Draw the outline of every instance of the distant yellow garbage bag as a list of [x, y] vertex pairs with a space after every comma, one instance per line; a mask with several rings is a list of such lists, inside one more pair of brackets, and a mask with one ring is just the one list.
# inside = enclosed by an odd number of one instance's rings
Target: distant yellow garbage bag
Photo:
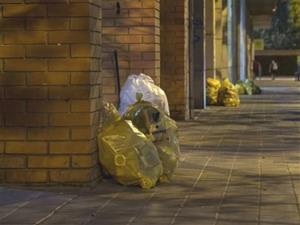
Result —
[[142, 96], [140, 96], [135, 104], [129, 106], [127, 111], [123, 117], [127, 120], [131, 120], [135, 126], [147, 136], [154, 143], [157, 148], [160, 159], [162, 163], [163, 169], [163, 175], [160, 179], [161, 182], [169, 182], [176, 168], [178, 167], [180, 155], [180, 149], [178, 139], [178, 129], [175, 121], [168, 116], [161, 110], [156, 107], [151, 103], [146, 101], [142, 101]]
[[218, 94], [219, 90], [221, 87], [221, 82], [219, 80], [211, 78], [208, 78], [207, 81], [207, 99], [208, 105], [217, 105], [218, 103]]
[[243, 82], [242, 81], [238, 81], [235, 86], [236, 89], [239, 95], [243, 95], [247, 94], [247, 91]]
[[238, 92], [234, 85], [227, 79], [227, 78], [223, 80], [221, 84], [221, 88], [220, 88], [218, 97], [219, 105], [223, 105], [227, 107], [236, 107], [240, 105], [240, 100]]
[[163, 171], [156, 147], [152, 142], [129, 121], [123, 119], [112, 104], [106, 104], [105, 107], [106, 118], [102, 132], [98, 135], [99, 157], [101, 163], [104, 169], [120, 183], [124, 185], [138, 185], [145, 189], [148, 189], [154, 187], [161, 176]]

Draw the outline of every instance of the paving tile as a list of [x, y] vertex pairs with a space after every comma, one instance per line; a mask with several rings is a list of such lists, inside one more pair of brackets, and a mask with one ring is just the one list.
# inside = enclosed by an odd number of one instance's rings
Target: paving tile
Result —
[[[195, 121], [178, 122], [181, 147], [182, 151], [181, 163], [175, 174], [171, 183], [161, 184], [150, 190], [142, 190], [137, 187], [125, 187], [117, 184], [112, 180], [106, 180], [97, 186], [87, 187], [0, 187], [0, 225], [24, 225], [33, 224], [42, 218], [49, 216], [42, 225], [75, 225], [79, 224], [96, 225], [169, 225], [270, 225], [300, 225], [299, 211], [300, 191], [300, 90], [278, 87], [282, 85], [295, 86], [292, 82], [274, 82], [271, 86], [263, 80], [262, 84], [269, 86], [261, 96], [241, 96], [242, 105], [238, 108], [210, 107], [206, 110], [195, 113]], [[59, 209], [56, 208], [75, 196], [76, 197]], [[280, 88], [280, 93], [275, 92]]]

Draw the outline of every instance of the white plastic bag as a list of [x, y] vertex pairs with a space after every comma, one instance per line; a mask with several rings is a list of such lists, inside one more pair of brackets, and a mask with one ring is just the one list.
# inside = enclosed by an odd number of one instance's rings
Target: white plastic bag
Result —
[[162, 110], [168, 115], [170, 115], [168, 101], [165, 92], [159, 87], [154, 84], [154, 82], [151, 77], [141, 73], [140, 75], [130, 75], [127, 79], [124, 85], [121, 90], [120, 97], [121, 100], [120, 105], [119, 111], [121, 115], [124, 115], [127, 110], [128, 106], [134, 104], [136, 101], [136, 94], [141, 92], [143, 96], [143, 100], [148, 101]]

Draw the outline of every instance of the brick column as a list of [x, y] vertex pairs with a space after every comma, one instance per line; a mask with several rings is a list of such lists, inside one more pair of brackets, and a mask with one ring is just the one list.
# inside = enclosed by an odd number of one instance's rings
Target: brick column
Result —
[[103, 43], [104, 47], [102, 52], [103, 56], [103, 86], [102, 91], [103, 97], [106, 101], [110, 101], [116, 103], [118, 98], [116, 87], [116, 79], [115, 66], [113, 58], [113, 51], [118, 50], [121, 81], [121, 85], [123, 84], [129, 74], [138, 74], [142, 72], [154, 78], [154, 79], [158, 85], [160, 82], [160, 54], [159, 38], [160, 34], [159, 25], [159, 0], [103, 0]]
[[43, 1], [5, 1], [1, 1], [0, 28], [1, 32], [0, 41], [0, 171], [0, 182], [25, 183], [74, 183], [89, 182], [98, 178], [97, 165], [96, 128], [99, 120], [100, 78], [101, 67], [100, 63], [101, 19], [101, 0], [66, 1], [58, 1], [47, 0]]
[[226, 33], [227, 33], [228, 29], [228, 10], [227, 1], [217, 0], [216, 0], [215, 5], [216, 28], [216, 37], [215, 41], [216, 55], [216, 77], [219, 78], [223, 78], [228, 77], [229, 73], [228, 56], [228, 41]]
[[188, 51], [188, 1], [178, 0], [162, 0], [161, 3], [161, 78], [162, 88], [165, 90], [168, 97], [172, 117], [184, 120], [188, 105], [187, 89], [188, 85]]
[[215, 78], [216, 76], [216, 26], [215, 5], [215, 1], [207, 0], [205, 0], [205, 23], [206, 21], [205, 28], [205, 32], [206, 38], [205, 36], [206, 43], [205, 48], [205, 53], [206, 73], [206, 77], [210, 77]]

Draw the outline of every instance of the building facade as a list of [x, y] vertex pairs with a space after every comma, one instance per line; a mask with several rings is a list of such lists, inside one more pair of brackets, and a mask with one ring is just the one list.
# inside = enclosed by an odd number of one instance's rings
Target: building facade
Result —
[[233, 81], [246, 78], [250, 74], [252, 57], [251, 28], [252, 15], [271, 13], [275, 0], [200, 0], [29, 0], [0, 0], [0, 183], [27, 183], [31, 184], [48, 183], [87, 183], [99, 180], [100, 174], [96, 137], [102, 118], [102, 101], [117, 102], [116, 69], [113, 52], [117, 51], [122, 84], [128, 75], [143, 73], [150, 75], [166, 92], [168, 97], [172, 116], [178, 119], [189, 119], [194, 109], [205, 108], [205, 85], [206, 77], [228, 77]]

